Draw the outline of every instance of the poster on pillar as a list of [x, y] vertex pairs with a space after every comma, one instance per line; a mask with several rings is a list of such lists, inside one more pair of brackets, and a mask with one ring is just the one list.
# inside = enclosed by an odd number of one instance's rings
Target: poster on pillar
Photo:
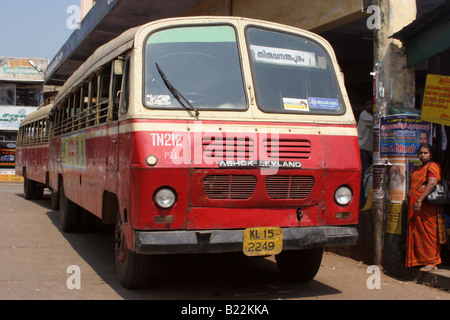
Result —
[[427, 74], [426, 84], [422, 108], [421, 119], [427, 121], [438, 124], [446, 125], [450, 125], [450, 76]]
[[388, 201], [386, 215], [386, 232], [390, 234], [401, 234], [402, 230], [402, 210], [408, 191], [408, 185], [410, 173], [412, 166], [418, 159], [417, 151], [422, 143], [431, 143], [432, 123], [421, 120], [420, 115], [404, 114], [382, 116], [380, 119], [380, 158], [390, 164], [386, 167], [387, 185], [386, 192]]
[[386, 225], [386, 233], [393, 234], [401, 234], [402, 228], [402, 205], [397, 203], [387, 203]]
[[399, 114], [380, 117], [380, 158], [384, 160], [389, 160], [395, 158], [418, 158], [417, 152], [420, 145], [426, 143], [431, 143], [432, 124], [426, 121], [422, 121], [419, 115]]

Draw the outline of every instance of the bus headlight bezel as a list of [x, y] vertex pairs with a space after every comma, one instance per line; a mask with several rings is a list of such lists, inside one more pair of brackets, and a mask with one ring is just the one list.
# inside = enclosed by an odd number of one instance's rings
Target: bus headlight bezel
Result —
[[336, 189], [334, 196], [334, 201], [335, 199], [336, 204], [343, 207], [349, 205], [351, 202], [353, 197], [353, 193], [351, 188], [350, 187], [346, 185], [342, 185]]
[[155, 193], [153, 199], [154, 202], [159, 208], [164, 209], [168, 209], [172, 208], [175, 204], [177, 200], [177, 195], [175, 191], [171, 188], [169, 187], [160, 187]]

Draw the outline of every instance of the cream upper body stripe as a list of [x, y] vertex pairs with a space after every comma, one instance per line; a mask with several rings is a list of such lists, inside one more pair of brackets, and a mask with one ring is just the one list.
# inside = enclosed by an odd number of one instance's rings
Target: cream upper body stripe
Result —
[[[203, 132], [216, 133], [246, 133], [250, 134], [259, 133], [282, 134], [291, 134], [339, 136], [352, 136], [357, 137], [357, 130], [356, 126], [322, 125], [302, 125], [298, 126], [292, 125], [270, 125], [266, 124], [262, 125], [240, 124], [204, 123], [200, 122], [190, 123], [156, 122], [138, 123], [127, 123], [107, 127], [93, 128], [86, 131], [81, 131], [72, 133], [68, 136], [62, 136], [66, 138], [73, 135], [85, 134], [86, 139], [97, 138], [101, 137], [126, 133], [141, 132], [186, 132], [199, 133]], [[48, 147], [48, 144], [44, 145], [40, 145], [37, 147]], [[29, 147], [35, 148], [38, 146], [34, 145]]]
[[22, 145], [18, 145], [16, 146], [16, 150], [23, 149], [48, 149], [49, 147], [49, 143], [43, 143], [45, 144], [39, 143], [41, 144], [36, 144]]
[[[357, 136], [357, 131], [356, 126], [329, 126], [325, 125], [297, 126], [269, 125], [265, 124], [264, 126], [259, 125], [238, 124], [198, 123], [166, 123], [156, 122], [154, 123], [128, 123], [120, 125], [119, 132], [121, 133], [140, 132], [192, 132], [196, 133], [201, 132], [224, 133], [268, 133], [291, 134], [323, 135], [340, 136]], [[110, 127], [110, 134], [117, 134], [117, 126], [113, 131]]]

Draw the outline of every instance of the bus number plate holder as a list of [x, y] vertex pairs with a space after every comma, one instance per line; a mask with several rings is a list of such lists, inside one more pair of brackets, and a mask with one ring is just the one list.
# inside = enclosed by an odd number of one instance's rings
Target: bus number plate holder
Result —
[[274, 255], [278, 254], [282, 251], [283, 237], [283, 232], [281, 228], [277, 227], [258, 227], [254, 228], [248, 228], [244, 230], [243, 245], [243, 251], [246, 256], [255, 256]]

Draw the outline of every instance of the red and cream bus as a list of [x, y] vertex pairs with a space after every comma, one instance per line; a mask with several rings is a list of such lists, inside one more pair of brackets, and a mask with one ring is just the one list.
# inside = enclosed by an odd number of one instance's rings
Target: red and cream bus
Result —
[[49, 175], [49, 120], [49, 115], [52, 108], [52, 103], [40, 108], [36, 111], [26, 117], [21, 123], [17, 138], [15, 163], [16, 175], [24, 176], [24, 195], [25, 199], [43, 199], [44, 188], [48, 187]]
[[308, 281], [314, 277], [320, 265], [324, 246], [352, 245], [356, 243], [361, 169], [356, 124], [333, 50], [325, 40], [310, 32], [274, 23], [235, 17], [190, 17], [159, 20], [130, 30], [98, 49], [69, 79], [56, 97], [49, 118], [50, 130], [49, 143], [48, 186], [59, 199], [62, 230], [79, 231], [84, 220], [82, 215], [88, 212], [105, 223], [115, 223], [115, 251], [117, 271], [121, 282], [127, 289], [148, 286], [153, 255], [242, 252], [248, 256], [275, 255], [280, 272], [294, 281]]

